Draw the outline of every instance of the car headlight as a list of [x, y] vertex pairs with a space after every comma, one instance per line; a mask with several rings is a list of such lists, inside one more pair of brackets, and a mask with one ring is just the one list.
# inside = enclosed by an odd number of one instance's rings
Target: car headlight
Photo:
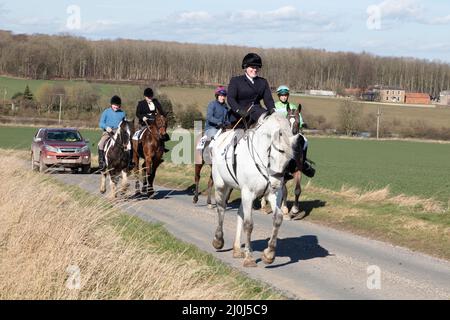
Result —
[[59, 153], [59, 149], [51, 146], [49, 145], [45, 145], [46, 150], [50, 151], [51, 152]]
[[89, 146], [85, 146], [81, 148], [81, 149], [82, 154], [84, 152], [88, 152], [89, 150]]

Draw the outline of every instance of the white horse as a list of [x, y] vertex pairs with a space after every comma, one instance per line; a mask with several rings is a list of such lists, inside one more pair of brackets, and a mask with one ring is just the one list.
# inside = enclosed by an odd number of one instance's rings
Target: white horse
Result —
[[[267, 195], [273, 211], [273, 227], [272, 234], [267, 247], [263, 252], [262, 259], [267, 265], [275, 260], [275, 251], [278, 231], [283, 219], [281, 210], [282, 190], [285, 169], [289, 161], [293, 158], [297, 158], [297, 153], [302, 151], [298, 147], [297, 135], [292, 134], [288, 120], [284, 117], [276, 113], [264, 119], [264, 114], [260, 119], [256, 127], [248, 130], [244, 133], [240, 130], [226, 132], [219, 136], [211, 145], [212, 159], [212, 172], [215, 188], [215, 193], [218, 217], [218, 225], [212, 245], [217, 249], [222, 249], [224, 245], [223, 232], [223, 224], [227, 198], [232, 189], [241, 189], [241, 205], [238, 211], [236, 234], [233, 249], [233, 258], [244, 258], [244, 267], [256, 267], [256, 262], [252, 255], [251, 242], [251, 234], [253, 229], [252, 206], [254, 199], [260, 196]], [[246, 235], [244, 252], [241, 251], [241, 236], [242, 226]], [[235, 147], [233, 140], [243, 135]]]

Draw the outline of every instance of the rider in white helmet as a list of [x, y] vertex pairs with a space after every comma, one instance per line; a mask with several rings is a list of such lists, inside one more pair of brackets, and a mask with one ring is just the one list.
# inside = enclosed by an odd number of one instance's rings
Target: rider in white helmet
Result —
[[[286, 85], [282, 85], [277, 88], [277, 93], [279, 100], [275, 104], [275, 111], [281, 113], [285, 116], [287, 116], [287, 107], [289, 106], [290, 109], [299, 109], [299, 129], [301, 130], [305, 125], [301, 113], [302, 108], [301, 104], [297, 105], [288, 101], [290, 92], [289, 88]], [[309, 177], [313, 177], [315, 173], [315, 169], [312, 166], [311, 161], [306, 158], [307, 150], [308, 146], [307, 139], [302, 135], [304, 141], [303, 158], [304, 160], [302, 172]]]

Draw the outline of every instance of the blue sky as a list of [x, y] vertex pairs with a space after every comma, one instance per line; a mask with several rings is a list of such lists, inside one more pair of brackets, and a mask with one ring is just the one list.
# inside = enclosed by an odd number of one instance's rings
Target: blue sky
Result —
[[323, 49], [330, 51], [368, 52], [384, 56], [405, 56], [450, 62], [450, 0], [396, 0], [306, 1], [230, 0], [226, 1], [186, 0], [166, 0], [162, 1], [124, 0], [97, 1], [79, 0], [42, 0], [37, 3], [23, 0], [0, 0], [0, 29], [10, 30], [16, 33], [44, 33], [49, 34], [68, 33], [93, 39], [108, 39], [123, 38], [217, 44], [243, 45], [267, 48], [271, 47], [284, 48], [297, 47]]

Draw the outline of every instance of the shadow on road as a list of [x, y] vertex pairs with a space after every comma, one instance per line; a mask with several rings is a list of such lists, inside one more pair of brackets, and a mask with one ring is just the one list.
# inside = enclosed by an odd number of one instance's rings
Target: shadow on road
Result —
[[[266, 268], [276, 268], [299, 262], [299, 261], [317, 258], [323, 258], [332, 255], [318, 243], [318, 238], [313, 235], [303, 235], [305, 236], [278, 239], [277, 243], [276, 254], [277, 257], [287, 257], [291, 260], [284, 263], [266, 266]], [[254, 251], [259, 251], [261, 252], [267, 247], [269, 238], [262, 240], [258, 240], [252, 241], [252, 247]]]
[[[300, 217], [297, 219], [295, 217], [292, 219], [296, 220], [301, 220], [305, 218], [311, 214], [313, 210], [321, 207], [325, 207], [326, 205], [326, 201], [322, 201], [322, 200], [317, 199], [315, 200], [299, 201], [299, 208], [300, 210], [298, 216]], [[288, 208], [292, 208], [292, 207], [294, 203], [293, 201], [287, 201], [287, 204]]]

